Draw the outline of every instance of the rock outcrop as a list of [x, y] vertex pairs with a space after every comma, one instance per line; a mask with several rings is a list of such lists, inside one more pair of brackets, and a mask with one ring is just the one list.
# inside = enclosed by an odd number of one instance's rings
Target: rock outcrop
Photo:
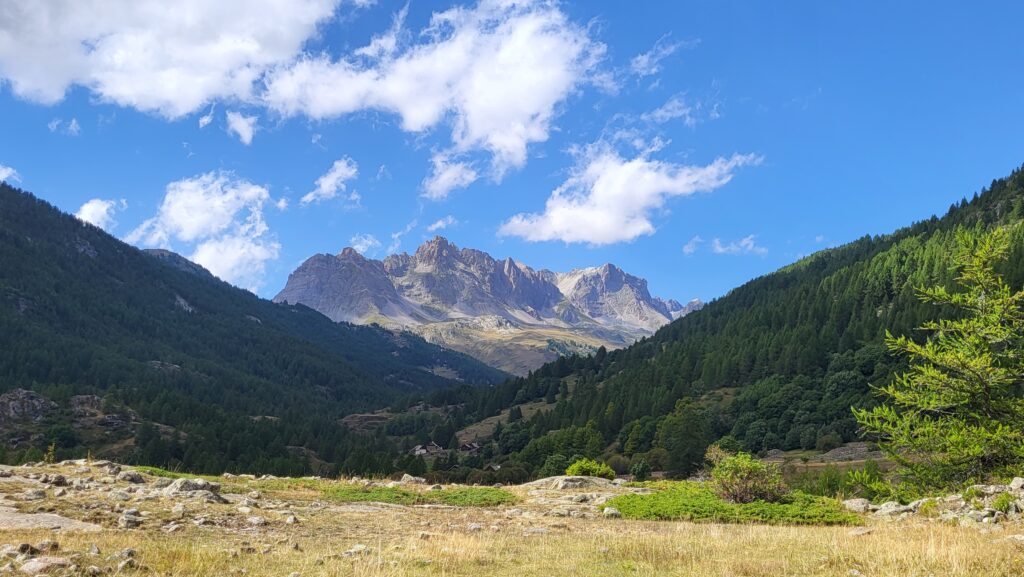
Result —
[[349, 247], [337, 255], [316, 254], [294, 271], [275, 301], [309, 306], [335, 321], [362, 324], [376, 323], [392, 328], [410, 330], [435, 343], [475, 356], [499, 368], [522, 374], [562, 354], [591, 352], [599, 347], [618, 348], [651, 334], [663, 325], [703, 306], [698, 299], [684, 305], [676, 301], [652, 297], [645, 281], [611, 264], [561, 273], [534, 269], [510, 258], [498, 260], [479, 250], [461, 249], [439, 236], [420, 246], [414, 254], [391, 255], [382, 261], [369, 259]]

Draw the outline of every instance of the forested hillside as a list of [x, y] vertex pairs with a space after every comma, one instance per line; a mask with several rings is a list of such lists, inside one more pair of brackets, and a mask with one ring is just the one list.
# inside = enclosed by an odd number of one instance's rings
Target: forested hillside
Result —
[[[10, 186], [0, 183], [0, 393], [27, 388], [56, 403], [56, 408], [25, 418], [22, 401], [0, 419], [4, 434], [0, 457], [14, 458], [14, 452], [44, 449], [54, 441], [59, 455], [108, 450], [144, 462], [162, 464], [173, 462], [191, 470], [217, 472], [227, 469], [299, 473], [311, 470], [311, 463], [341, 464], [354, 449], [373, 450], [373, 442], [353, 436], [335, 423], [344, 414], [384, 406], [403, 396], [462, 383], [477, 385], [500, 382], [508, 376], [464, 355], [433, 346], [416, 336], [333, 322], [307, 307], [277, 305], [216, 279], [205, 270], [169, 252], [142, 252]], [[117, 414], [125, 418], [100, 420], [108, 427], [84, 426], [86, 414]], [[389, 455], [395, 448], [383, 445], [381, 452]], [[81, 395], [94, 395], [103, 407]], [[437, 375], [459, 375], [456, 380]]]
[[[471, 400], [455, 413], [454, 429], [512, 406], [511, 418], [498, 429], [493, 450], [519, 462], [526, 471], [536, 471], [552, 454], [593, 456], [610, 451], [630, 457], [643, 456], [658, 466], [683, 474], [694, 469], [709, 442], [727, 436], [747, 450], [810, 448], [829, 448], [858, 437], [850, 406], [871, 406], [875, 401], [869, 386], [887, 382], [901, 362], [887, 354], [882, 341], [886, 331], [913, 335], [917, 326], [944, 313], [917, 300], [916, 288], [936, 284], [953, 285], [955, 272], [951, 266], [957, 227], [989, 227], [1019, 222], [1024, 216], [1024, 172], [1017, 170], [1008, 178], [997, 180], [971, 199], [952, 206], [944, 217], [934, 217], [888, 235], [863, 238], [843, 246], [816, 253], [772, 274], [751, 281], [628, 348], [585, 358], [562, 359], [484, 395], [463, 391]], [[1015, 249], [1002, 272], [1013, 288], [1024, 284], [1024, 230], [1015, 226], [1011, 232]], [[548, 405], [531, 417], [519, 421], [519, 405], [544, 400]], [[435, 396], [435, 403], [456, 402], [449, 393]]]

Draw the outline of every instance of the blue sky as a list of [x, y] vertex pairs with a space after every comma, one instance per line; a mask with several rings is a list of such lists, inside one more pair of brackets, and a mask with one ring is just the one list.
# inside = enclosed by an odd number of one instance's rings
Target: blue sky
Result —
[[1017, 2], [987, 3], [984, 12], [964, 3], [822, 2], [504, 2], [461, 3], [311, 0], [207, 3], [189, 0], [167, 10], [158, 3], [87, 1], [23, 3], [0, 17], [0, 176], [72, 213], [77, 213], [140, 246], [165, 246], [195, 259], [236, 284], [272, 297], [304, 258], [357, 243], [372, 258], [414, 248], [434, 234], [539, 268], [563, 270], [612, 262], [650, 281], [652, 294], [679, 299], [710, 298], [814, 251], [926, 218], [1024, 163], [1020, 27], [1024, 10]]

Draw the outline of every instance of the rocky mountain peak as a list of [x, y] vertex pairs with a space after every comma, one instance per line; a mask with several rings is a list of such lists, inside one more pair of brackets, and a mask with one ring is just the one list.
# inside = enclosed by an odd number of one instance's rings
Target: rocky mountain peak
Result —
[[508, 343], [487, 348], [484, 361], [520, 374], [541, 364], [522, 360], [521, 348], [542, 348], [542, 361], [582, 346], [617, 348], [628, 344], [682, 315], [686, 305], [651, 297], [646, 280], [629, 274], [612, 263], [560, 273], [534, 269], [510, 257], [498, 261], [484, 251], [456, 246], [443, 236], [437, 236], [420, 245], [413, 254], [390, 255], [382, 261], [368, 259], [347, 247], [336, 257], [321, 254], [310, 259], [296, 270], [275, 300], [306, 304], [337, 321], [381, 324], [418, 331], [432, 341], [479, 356], [480, 343], [466, 343], [466, 339], [485, 340], [495, 337], [489, 333], [498, 330], [505, 340], [512, 334], [535, 334], [529, 345]]

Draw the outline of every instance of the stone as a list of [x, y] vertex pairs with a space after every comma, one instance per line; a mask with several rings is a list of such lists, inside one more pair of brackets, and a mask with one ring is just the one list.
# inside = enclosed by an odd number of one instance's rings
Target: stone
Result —
[[41, 574], [46, 574], [56, 570], [65, 568], [71, 565], [71, 561], [59, 557], [45, 556], [35, 558], [28, 561], [21, 566], [20, 571], [25, 574], [34, 576]]
[[46, 498], [46, 492], [41, 489], [31, 489], [26, 491], [21, 495], [22, 500], [27, 501], [35, 501], [42, 500]]
[[131, 569], [136, 567], [136, 562], [133, 558], [125, 559], [118, 563], [117, 568], [118, 573], [124, 572], [126, 570]]
[[290, 515], [285, 519], [285, 523], [289, 525], [295, 525], [299, 523], [299, 522], [298, 518], [294, 515]]
[[606, 507], [603, 512], [603, 515], [608, 518], [617, 518], [621, 517], [621, 513], [618, 509], [611, 507]]
[[363, 544], [358, 544], [341, 554], [345, 557], [350, 557], [364, 555], [370, 553], [370, 548]]
[[467, 526], [467, 530], [471, 532], [478, 532], [483, 530], [483, 525], [482, 525], [478, 523], [471, 523]]
[[57, 551], [59, 548], [59, 543], [55, 541], [51, 540], [45, 540], [41, 542], [35, 547], [41, 552], [48, 552]]
[[404, 483], [410, 483], [425, 484], [426, 480], [421, 477], [417, 477], [410, 475], [406, 473], [402, 475], [401, 482]]
[[1009, 486], [1012, 491], [1020, 491], [1024, 490], [1024, 478], [1020, 477], [1014, 477], [1010, 483]]
[[247, 518], [247, 523], [251, 526], [258, 527], [267, 525], [267, 521], [264, 517], [256, 516], [252, 516]]
[[116, 479], [122, 481], [135, 484], [140, 484], [145, 483], [145, 479], [139, 472], [135, 471], [122, 471], [116, 475]]
[[842, 505], [849, 511], [857, 513], [864, 513], [868, 512], [871, 505], [869, 499], [859, 498], [852, 499], [843, 500]]
[[874, 514], [878, 516], [893, 516], [908, 512], [912, 512], [912, 508], [893, 501], [882, 503]]

